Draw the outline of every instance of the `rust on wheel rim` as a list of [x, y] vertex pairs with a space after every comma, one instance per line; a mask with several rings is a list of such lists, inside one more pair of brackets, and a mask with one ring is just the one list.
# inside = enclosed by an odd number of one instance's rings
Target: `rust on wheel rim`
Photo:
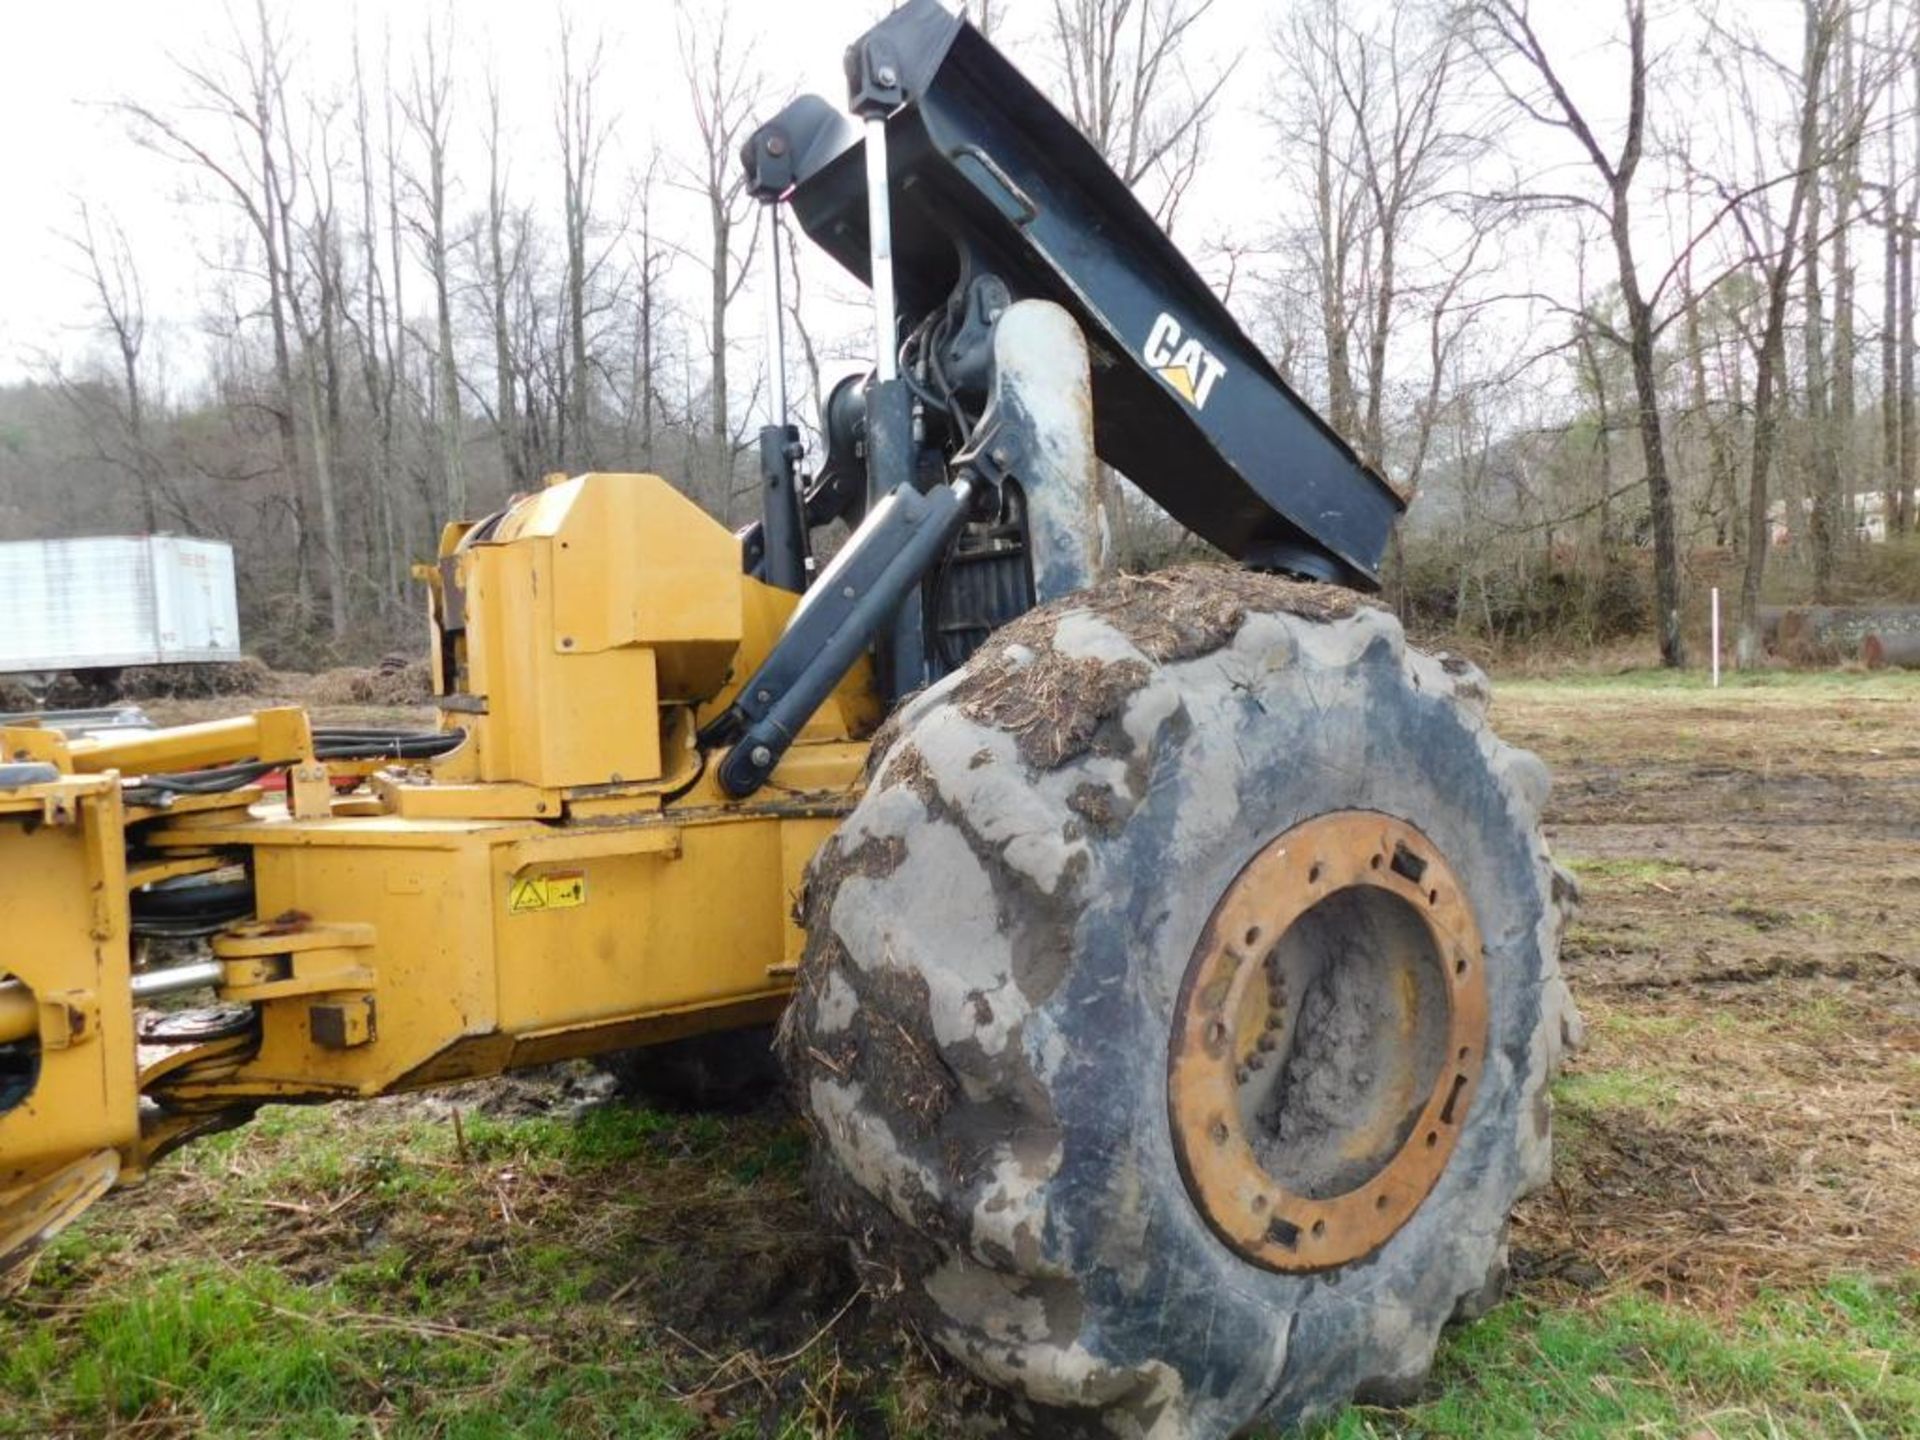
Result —
[[1246, 1260], [1277, 1271], [1310, 1271], [1347, 1263], [1375, 1251], [1412, 1216], [1445, 1169], [1468, 1114], [1483, 1067], [1488, 1015], [1483, 946], [1466, 895], [1437, 847], [1413, 825], [1376, 812], [1341, 810], [1305, 821], [1268, 844], [1239, 873], [1220, 898], [1187, 968], [1174, 1017], [1169, 1064], [1169, 1106], [1176, 1151], [1189, 1193], [1215, 1233]]

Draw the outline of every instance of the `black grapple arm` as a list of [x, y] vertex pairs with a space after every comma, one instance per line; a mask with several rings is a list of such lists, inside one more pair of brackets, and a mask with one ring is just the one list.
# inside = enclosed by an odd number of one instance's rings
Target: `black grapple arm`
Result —
[[[764, 783], [809, 716], [863, 650], [874, 653], [882, 693], [895, 699], [953, 667], [994, 628], [1034, 604], [1095, 579], [1100, 515], [1065, 492], [1094, 490], [1096, 452], [1195, 533], [1247, 565], [1371, 589], [1403, 500], [1280, 377], [1133, 195], [1077, 130], [977, 31], [933, 0], [909, 0], [848, 49], [849, 116], [817, 97], [801, 97], [749, 137], [741, 158], [777, 232], [778, 209], [787, 205], [809, 236], [865, 282], [876, 275], [876, 371], [860, 388], [839, 387], [826, 419], [828, 463], [814, 489], [799, 500], [783, 418], [767, 432], [767, 518], [748, 543], [769, 581], [808, 592], [787, 631], [727, 712], [705, 727], [704, 744], [731, 746], [717, 773], [729, 794], [746, 795]], [[864, 519], [829, 571], [808, 587], [803, 536], [816, 511]]]
[[[1094, 433], [1099, 454], [1197, 535], [1244, 562], [1371, 589], [1403, 500], [1284, 381], [1099, 153], [989, 41], [934, 0], [911, 0], [870, 30], [849, 52], [849, 72], [864, 52], [868, 71], [890, 70], [906, 101], [887, 119], [894, 277], [904, 329], [948, 301], [966, 269], [999, 275], [1015, 297], [1053, 300], [1074, 314], [1093, 351]], [[808, 235], [860, 279], [868, 277], [867, 195], [859, 128], [820, 101], [801, 100], [760, 132], [781, 133], [797, 158], [790, 207]]]

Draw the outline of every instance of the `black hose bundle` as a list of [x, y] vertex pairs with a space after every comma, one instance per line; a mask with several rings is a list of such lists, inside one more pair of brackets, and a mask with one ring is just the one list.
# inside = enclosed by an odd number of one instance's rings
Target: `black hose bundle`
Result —
[[131, 929], [136, 936], [183, 939], [213, 934], [231, 922], [253, 915], [255, 907], [252, 879], [243, 872], [238, 879], [210, 878], [198, 875], [166, 880], [134, 891], [130, 897]]
[[430, 759], [450, 752], [464, 741], [466, 732], [462, 729], [433, 732], [406, 732], [360, 729], [328, 729], [314, 730], [315, 757], [325, 760], [405, 759], [410, 760]]
[[[313, 731], [315, 757], [322, 761], [400, 760], [415, 761], [431, 759], [455, 750], [466, 739], [465, 729], [429, 732], [409, 732], [368, 729], [330, 728]], [[166, 805], [176, 796], [218, 794], [243, 788], [284, 767], [284, 762], [245, 761], [201, 770], [142, 776], [129, 780], [124, 793], [129, 804]]]

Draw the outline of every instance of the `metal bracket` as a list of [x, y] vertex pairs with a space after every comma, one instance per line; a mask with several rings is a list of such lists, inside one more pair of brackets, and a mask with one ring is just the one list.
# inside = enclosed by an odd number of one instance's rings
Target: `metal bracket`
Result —
[[49, 993], [39, 996], [39, 1039], [43, 1048], [49, 1050], [70, 1049], [91, 1041], [98, 1033], [100, 1020], [98, 996], [91, 990], [76, 989]]
[[303, 919], [296, 921], [268, 921], [234, 926], [213, 938], [210, 946], [225, 972], [219, 989], [222, 999], [238, 1002], [261, 1002], [293, 996], [371, 989], [376, 977], [357, 952], [369, 950], [375, 942], [374, 926], [362, 923], [318, 923]]

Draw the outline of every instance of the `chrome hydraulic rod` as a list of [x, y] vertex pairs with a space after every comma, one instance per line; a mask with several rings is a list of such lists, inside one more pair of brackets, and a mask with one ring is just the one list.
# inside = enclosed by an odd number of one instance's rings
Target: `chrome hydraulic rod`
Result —
[[136, 999], [152, 999], [202, 987], [218, 985], [224, 977], [224, 966], [215, 959], [133, 974], [131, 983], [132, 993]]
[[886, 119], [875, 114], [865, 120], [865, 142], [871, 282], [874, 309], [876, 381], [883, 384], [898, 378], [897, 310], [894, 281]]
[[[133, 974], [129, 985], [135, 1000], [148, 1000], [220, 984], [224, 976], [223, 965], [214, 959]], [[39, 1010], [32, 991], [18, 980], [0, 981], [0, 1045], [33, 1039], [39, 1032]]]
[[775, 201], [764, 205], [765, 237], [770, 268], [766, 293], [766, 340], [768, 351], [770, 425], [783, 428], [787, 422], [788, 400], [786, 386], [783, 298], [782, 294], [780, 249], [782, 232], [779, 203]]

